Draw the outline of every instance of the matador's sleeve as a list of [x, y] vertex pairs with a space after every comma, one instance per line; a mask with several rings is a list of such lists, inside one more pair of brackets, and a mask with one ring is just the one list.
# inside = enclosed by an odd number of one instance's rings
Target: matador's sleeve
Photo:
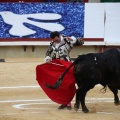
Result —
[[77, 40], [75, 44], [73, 45], [78, 46], [82, 46], [84, 44], [84, 40], [81, 38], [76, 38]]

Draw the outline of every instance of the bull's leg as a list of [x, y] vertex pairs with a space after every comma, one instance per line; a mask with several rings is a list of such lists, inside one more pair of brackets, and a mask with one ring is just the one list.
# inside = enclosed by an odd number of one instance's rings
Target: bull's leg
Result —
[[[85, 97], [87, 93], [87, 91], [83, 91], [85, 92], [80, 92], [80, 101], [82, 109], [82, 110], [84, 113], [88, 113], [89, 111], [85, 104]], [[88, 91], [89, 91], [89, 90], [88, 89]]]
[[120, 103], [118, 95], [118, 89], [110, 86], [108, 84], [108, 86], [113, 93], [114, 95], [114, 103], [115, 105], [119, 105]]
[[80, 100], [82, 108], [82, 110], [84, 113], [88, 113], [89, 111], [85, 104], [85, 97], [87, 93], [90, 89], [95, 88], [93, 87], [97, 84], [94, 80], [90, 80], [88, 81], [84, 84], [82, 86], [80, 90]]
[[75, 107], [78, 107], [79, 103], [81, 103], [82, 110], [84, 113], [88, 113], [89, 111], [85, 104], [85, 97], [88, 91], [93, 88], [96, 84], [92, 82], [94, 81], [89, 81], [91, 80], [88, 81], [81, 86], [77, 92], [76, 100]]

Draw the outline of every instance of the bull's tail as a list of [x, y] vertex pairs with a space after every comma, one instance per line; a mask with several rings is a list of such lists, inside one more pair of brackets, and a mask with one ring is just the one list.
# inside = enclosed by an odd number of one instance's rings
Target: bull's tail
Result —
[[59, 88], [62, 83], [64, 77], [72, 66], [79, 60], [79, 57], [76, 59], [75, 60], [63, 73], [64, 74], [61, 74], [57, 81], [54, 85], [45, 84], [48, 88], [55, 89]]

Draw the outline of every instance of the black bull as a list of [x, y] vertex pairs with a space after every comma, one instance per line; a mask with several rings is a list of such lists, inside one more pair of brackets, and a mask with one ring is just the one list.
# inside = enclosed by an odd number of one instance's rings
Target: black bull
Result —
[[102, 53], [91, 53], [84, 55], [80, 55], [66, 70], [60, 77], [57, 81], [53, 86], [51, 85], [46, 84], [46, 86], [52, 89], [57, 89], [62, 84], [63, 78], [70, 68], [74, 65], [74, 75], [78, 88], [76, 92], [76, 101], [74, 107], [76, 111], [79, 109], [79, 106], [81, 102], [82, 111], [86, 113], [89, 112], [85, 104], [85, 97], [88, 91], [93, 88], [96, 84], [100, 84], [102, 85], [104, 89], [108, 86], [111, 91], [113, 92], [114, 96], [114, 102], [116, 105], [119, 104], [118, 89], [120, 89], [120, 50], [115, 48], [113, 49], [111, 49]]

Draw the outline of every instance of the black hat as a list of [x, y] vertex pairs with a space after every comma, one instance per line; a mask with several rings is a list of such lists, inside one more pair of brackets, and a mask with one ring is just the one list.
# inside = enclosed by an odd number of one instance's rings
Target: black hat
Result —
[[58, 31], [54, 31], [50, 33], [50, 38], [54, 39], [55, 37], [59, 37], [60, 33]]

